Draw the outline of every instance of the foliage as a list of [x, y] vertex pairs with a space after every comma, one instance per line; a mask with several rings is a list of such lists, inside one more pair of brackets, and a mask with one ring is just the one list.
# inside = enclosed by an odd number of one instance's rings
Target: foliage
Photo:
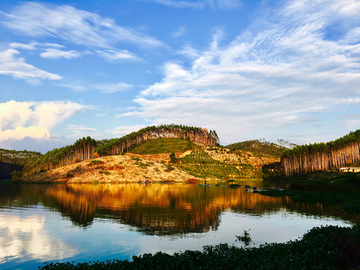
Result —
[[221, 244], [213, 246], [204, 246], [203, 251], [189, 251], [189, 250], [171, 255], [161, 252], [154, 254], [145, 254], [132, 257], [132, 261], [127, 260], [123, 261], [115, 260], [103, 262], [98, 261], [87, 263], [46, 263], [42, 270], [74, 269], [78, 270], [83, 269], [193, 269], [350, 269], [360, 267], [360, 230], [360, 226], [357, 225], [349, 228], [344, 228], [336, 226], [316, 227], [307, 232], [302, 238], [284, 243], [279, 243], [265, 244], [258, 247], [247, 248], [232, 246], [225, 244]]
[[0, 156], [9, 157], [7, 158], [14, 159], [33, 159], [41, 156], [43, 155], [39, 152], [31, 151], [27, 151], [26, 149], [21, 151], [13, 150], [1, 149], [0, 147]]
[[188, 150], [193, 149], [195, 145], [194, 143], [188, 140], [181, 139], [175, 138], [161, 138], [157, 139], [154, 139], [142, 144], [135, 147], [128, 152], [145, 155], [148, 154], [157, 154], [177, 152], [184, 152]]
[[[46, 164], [52, 163], [54, 165], [58, 164], [61, 161], [67, 157], [70, 159], [69, 164], [72, 164], [76, 159], [81, 160], [77, 158], [79, 157], [74, 157], [76, 150], [80, 155], [84, 155], [84, 148], [90, 147], [94, 147], [97, 145], [97, 141], [88, 136], [78, 140], [72, 145], [54, 149], [49, 151], [44, 155], [40, 157], [32, 162], [28, 163], [25, 167], [25, 171], [37, 166], [43, 166]], [[91, 153], [86, 153], [89, 154]]]
[[286, 157], [294, 154], [298, 156], [302, 154], [317, 153], [326, 152], [330, 152], [331, 150], [335, 150], [340, 149], [352, 143], [356, 142], [360, 142], [360, 130], [356, 130], [356, 131], [350, 133], [344, 136], [333, 141], [331, 141], [326, 143], [320, 142], [322, 143], [316, 143], [307, 145], [303, 145], [297, 146], [291, 149], [288, 149], [283, 152], [283, 156]]
[[125, 145], [125, 148], [120, 151], [128, 150], [134, 147], [140, 142], [147, 141], [149, 136], [152, 140], [154, 136], [158, 138], [165, 137], [171, 134], [172, 138], [176, 133], [176, 137], [185, 139], [192, 138], [201, 137], [213, 140], [215, 143], [219, 141], [219, 138], [215, 130], [209, 130], [198, 127], [191, 127], [187, 126], [170, 124], [170, 125], [149, 126], [139, 130], [135, 132], [130, 133], [120, 138], [113, 139], [102, 142], [100, 146], [94, 150], [101, 155], [105, 155], [111, 152], [112, 149], [116, 149], [120, 146]]
[[[265, 156], [280, 157], [282, 153], [287, 147], [277, 144], [265, 141], [265, 139], [259, 140], [254, 139], [256, 140], [249, 140], [241, 142], [230, 144], [225, 146], [233, 151], [239, 150], [246, 151], [253, 153], [253, 155], [261, 156]], [[284, 140], [279, 140], [282, 141]]]
[[239, 241], [244, 243], [245, 247], [249, 246], [252, 241], [249, 231], [244, 230], [243, 234], [238, 236], [239, 235], [235, 235], [236, 239], [236, 241]]
[[20, 171], [14, 170], [12, 173], [12, 179], [16, 179], [21, 178], [22, 174], [22, 172]]
[[172, 152], [169, 156], [171, 163], [176, 163], [177, 159], [174, 152]]
[[241, 172], [236, 168], [236, 164], [229, 164], [218, 161], [214, 159], [205, 151], [201, 147], [196, 147], [191, 154], [177, 160], [181, 162], [175, 165], [180, 169], [186, 171], [190, 174], [200, 178], [214, 177], [222, 179], [227, 177], [234, 178], [242, 178], [248, 175], [246, 172]]

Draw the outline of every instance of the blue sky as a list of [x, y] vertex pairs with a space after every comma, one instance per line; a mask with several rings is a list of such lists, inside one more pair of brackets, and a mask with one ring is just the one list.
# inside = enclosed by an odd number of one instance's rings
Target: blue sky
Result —
[[88, 136], [98, 139], [119, 137], [148, 125], [177, 124], [203, 127], [217, 131], [222, 144], [261, 138], [271, 141], [282, 139], [298, 144], [330, 141], [360, 128], [360, 1], [352, 0], [330, 1], [300, 1], [190, 0], [186, 1], [158, 0], [106, 1], [0, 1], [0, 148], [34, 150], [44, 152], [53, 148], [71, 144], [81, 137]]

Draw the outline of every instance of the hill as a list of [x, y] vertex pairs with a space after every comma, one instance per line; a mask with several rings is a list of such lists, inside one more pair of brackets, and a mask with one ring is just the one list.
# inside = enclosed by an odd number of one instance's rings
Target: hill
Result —
[[[280, 158], [284, 150], [289, 149], [283, 145], [277, 144], [263, 140], [259, 140], [255, 139], [256, 140], [249, 140], [241, 142], [230, 144], [225, 146], [233, 151], [235, 151], [239, 150], [251, 152], [254, 156], [263, 156]], [[283, 144], [287, 145], [287, 144], [291, 145], [287, 142], [282, 141], [284, 140], [278, 140]]]
[[159, 138], [161, 139], [152, 140], [135, 147], [128, 152], [117, 155], [96, 158], [57, 168], [43, 172], [33, 174], [23, 177], [20, 181], [31, 182], [113, 182], [132, 182], [153, 181], [157, 182], [180, 181], [185, 181], [191, 179], [203, 179], [215, 181], [226, 180], [239, 180], [249, 178], [258, 178], [264, 176], [263, 167], [274, 162], [279, 162], [279, 158], [269, 157], [263, 157], [255, 156], [250, 152], [239, 150], [235, 152], [223, 147], [210, 146], [198, 143], [194, 143], [188, 140], [171, 138]]
[[15, 170], [20, 172], [27, 163], [37, 159], [42, 156], [40, 152], [29, 151], [25, 150], [21, 151], [11, 150], [1, 149], [0, 147], [0, 179], [11, 179], [12, 177], [12, 172]]
[[211, 145], [215, 145], [219, 140], [216, 131], [198, 127], [192, 127], [170, 124], [172, 125], [149, 126], [121, 137], [109, 140], [105, 140], [97, 141], [88, 136], [78, 140], [72, 145], [49, 151], [43, 156], [35, 161], [27, 164], [23, 171], [25, 175], [53, 169], [72, 164], [97, 157], [115, 155], [129, 151], [139, 145], [152, 140], [160, 138], [174, 138], [192, 140], [190, 141]]

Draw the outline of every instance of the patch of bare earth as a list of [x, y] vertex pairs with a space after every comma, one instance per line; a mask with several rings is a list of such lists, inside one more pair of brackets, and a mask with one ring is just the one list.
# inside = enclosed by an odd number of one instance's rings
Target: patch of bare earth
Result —
[[169, 154], [151, 155], [137, 155], [128, 153], [130, 154], [123, 155], [103, 157], [84, 161], [49, 171], [36, 174], [24, 177], [21, 180], [25, 182], [56, 182], [79, 183], [101, 182], [105, 183], [153, 181], [160, 182], [186, 181], [187, 180], [195, 177], [189, 174], [169, 165], [160, 163], [160, 161], [167, 163], [169, 159]]

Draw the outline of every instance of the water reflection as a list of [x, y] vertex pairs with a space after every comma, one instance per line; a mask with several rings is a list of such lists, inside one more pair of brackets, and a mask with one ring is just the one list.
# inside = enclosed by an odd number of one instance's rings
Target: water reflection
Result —
[[55, 238], [50, 237], [42, 230], [44, 229], [45, 217], [33, 216], [23, 218], [15, 215], [0, 215], [0, 264], [6, 262], [7, 260], [25, 257], [32, 260], [46, 260], [50, 259], [55, 260], [59, 260], [74, 256], [76, 251], [60, 240]]
[[[74, 225], [81, 227], [87, 227], [91, 225], [95, 218], [109, 219], [124, 224], [129, 225], [146, 234], [153, 235], [169, 235], [196, 232], [207, 232], [219, 228], [221, 213], [230, 208], [233, 212], [254, 215], [262, 215], [279, 211], [284, 206], [291, 211], [295, 211], [310, 215], [325, 216], [333, 216], [334, 212], [320, 204], [296, 204], [286, 198], [275, 198], [247, 192], [242, 188], [233, 189], [226, 186], [201, 187], [197, 185], [173, 184], [154, 184], [150, 185], [134, 184], [102, 184], [98, 185], [84, 184], [33, 185], [29, 184], [21, 184], [17, 185], [0, 185], [0, 207], [4, 208], [13, 207], [23, 207], [40, 204], [59, 212], [65, 217], [71, 220]], [[341, 214], [343, 219], [354, 220], [354, 217]]]
[[328, 224], [348, 226], [351, 221], [357, 221], [355, 217], [338, 213], [320, 204], [306, 204], [294, 203], [287, 198], [274, 198], [246, 192], [244, 188], [233, 189], [227, 186], [201, 187], [197, 185], [173, 184], [154, 184], [150, 185], [132, 184], [102, 184], [98, 185], [84, 184], [58, 184], [50, 185], [28, 184], [0, 185], [0, 269], [35, 269], [45, 261], [72, 261], [81, 262], [94, 260], [129, 259], [134, 255], [161, 251], [171, 253], [187, 250], [201, 250], [204, 245], [215, 245], [221, 243], [234, 244], [235, 236], [251, 228], [252, 239], [257, 246], [266, 242], [283, 242], [296, 239], [313, 227]]

